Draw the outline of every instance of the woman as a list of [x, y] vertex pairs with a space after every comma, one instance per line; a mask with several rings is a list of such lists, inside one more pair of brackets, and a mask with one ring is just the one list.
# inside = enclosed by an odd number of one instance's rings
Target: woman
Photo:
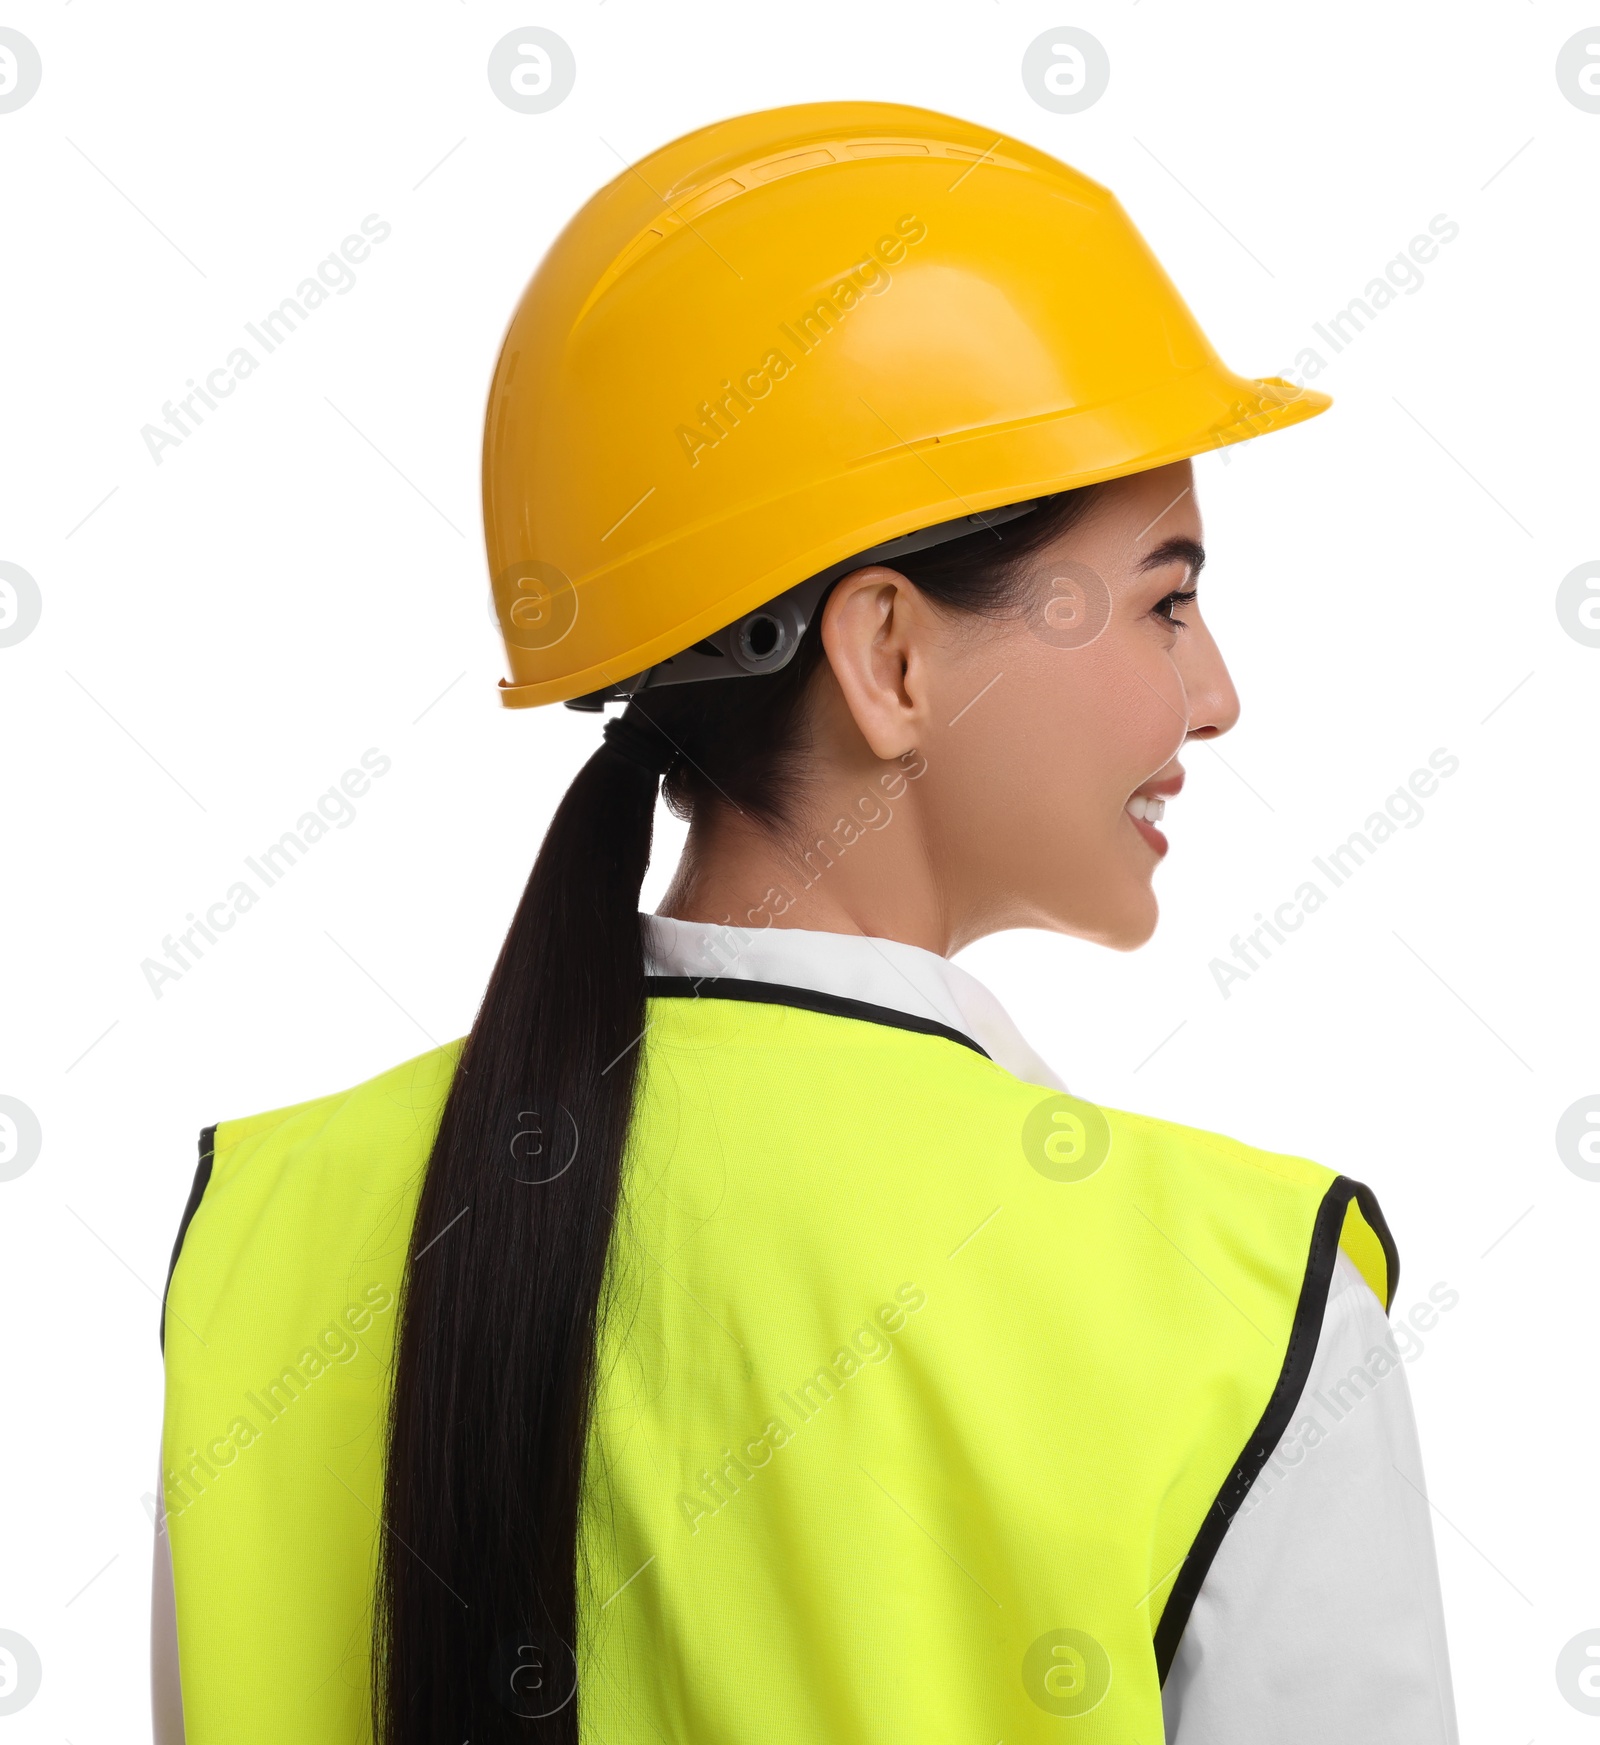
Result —
[[[1042, 153], [917, 108], [841, 102], [743, 116], [677, 140], [595, 195], [551, 249], [512, 320], [490, 394], [484, 516], [515, 705], [628, 701], [559, 805], [470, 1036], [344, 1094], [209, 1129], [167, 1288], [164, 1491], [188, 1738], [378, 1740], [1058, 1740], [1395, 1741], [1455, 1740], [1437, 1576], [1406, 1385], [1385, 1326], [1398, 1260], [1372, 1192], [1333, 1170], [1072, 1096], [951, 953], [997, 929], [1040, 927], [1131, 950], [1155, 927], [1154, 874], [1185, 741], [1227, 732], [1239, 704], [1194, 596], [1204, 554], [1189, 457], [1314, 415], [1327, 398], [1228, 373], [1112, 196]], [[689, 841], [659, 915], [637, 914], [659, 782]], [[158, 1674], [158, 1712], [180, 1706], [170, 1671]], [[171, 1614], [159, 1546], [157, 1633]]]

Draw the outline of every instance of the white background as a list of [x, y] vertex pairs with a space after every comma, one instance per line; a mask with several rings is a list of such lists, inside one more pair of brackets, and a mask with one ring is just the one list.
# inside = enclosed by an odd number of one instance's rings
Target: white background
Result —
[[[1432, 1497], [1463, 1739], [1474, 1745], [1595, 1738], [1554, 1678], [1561, 1646], [1599, 1625], [1595, 1267], [1600, 1188], [1562, 1165], [1553, 1138], [1561, 1111], [1597, 1092], [1594, 775], [1600, 654], [1562, 631], [1554, 600], [1562, 576], [1600, 555], [1593, 428], [1600, 123], [1557, 89], [1556, 51], [1600, 11], [1559, 1], [1299, 8], [1123, 0], [1058, 8], [1013, 0], [808, 7], [469, 4], [131, 8], [75, 0], [7, 9], [44, 61], [39, 94], [1, 122], [5, 422], [0, 557], [30, 572], [44, 599], [38, 630], [0, 655], [6, 887], [0, 1081], [43, 1125], [39, 1162], [0, 1188], [0, 1308], [6, 1333], [0, 1622], [38, 1647], [44, 1687], [0, 1732], [16, 1741], [144, 1738], [148, 1567], [161, 1397], [157, 1304], [202, 1125], [338, 1090], [464, 1030], [555, 801], [599, 732], [593, 715], [502, 710], [477, 502], [481, 412], [503, 325], [541, 253], [572, 211], [633, 158], [713, 118], [785, 102], [867, 96], [942, 108], [1058, 154], [1117, 192], [1232, 367], [1276, 374], [1314, 345], [1336, 407], [1313, 424], [1200, 462], [1208, 611], [1245, 703], [1234, 734], [1186, 753], [1191, 783], [1168, 813], [1160, 931], [1137, 955], [1029, 933], [992, 938], [963, 955], [1077, 1092], [1312, 1157], [1374, 1187], [1403, 1255], [1397, 1316], [1443, 1280], [1460, 1293], [1409, 1367]], [[139, 435], [373, 212], [393, 233], [334, 297], [157, 466]], [[1441, 746], [1461, 760], [1426, 808], [1225, 1000], [1209, 967]], [[336, 830], [157, 999], [140, 969], [373, 746], [393, 764]], [[531, 21], [559, 31], [577, 55], [576, 89], [550, 114], [517, 115], [491, 93], [484, 66], [499, 37]], [[1080, 116], [1047, 113], [1022, 87], [1025, 46], [1064, 22], [1093, 31], [1112, 60], [1108, 93]], [[1460, 226], [1425, 274], [1337, 355], [1314, 334], [1441, 213]], [[645, 904], [658, 900], [682, 833], [665, 812]]]

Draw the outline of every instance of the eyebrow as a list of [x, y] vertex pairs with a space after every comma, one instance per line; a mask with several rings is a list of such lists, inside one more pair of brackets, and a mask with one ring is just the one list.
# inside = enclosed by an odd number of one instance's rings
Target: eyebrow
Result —
[[1185, 536], [1176, 536], [1165, 541], [1151, 550], [1138, 566], [1140, 572], [1157, 569], [1174, 562], [1183, 562], [1190, 567], [1192, 581], [1197, 581], [1206, 561], [1206, 552], [1200, 542]]

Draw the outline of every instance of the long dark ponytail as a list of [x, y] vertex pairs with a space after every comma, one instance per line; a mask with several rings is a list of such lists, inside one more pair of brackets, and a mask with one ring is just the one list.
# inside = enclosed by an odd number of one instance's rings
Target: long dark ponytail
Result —
[[[637, 905], [650, 854], [659, 768], [670, 808], [687, 819], [725, 805], [781, 838], [804, 762], [804, 700], [823, 660], [819, 606], [792, 661], [775, 675], [655, 688], [636, 698], [574, 779], [551, 822], [455, 1072], [420, 1194], [400, 1301], [374, 1611], [373, 1730], [379, 1745], [483, 1745], [509, 1739], [575, 1745], [578, 1738], [579, 1524], [596, 1342], [603, 1317], [608, 1258], [646, 1018], [643, 923]], [[1023, 561], [1080, 519], [1093, 489], [1060, 493], [1021, 518], [894, 561], [925, 595], [952, 612], [993, 616], [1022, 608]]]

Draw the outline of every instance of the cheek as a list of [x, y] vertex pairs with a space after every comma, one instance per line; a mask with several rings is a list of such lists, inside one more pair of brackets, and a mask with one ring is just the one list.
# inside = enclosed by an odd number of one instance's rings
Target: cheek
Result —
[[1137, 693], [1162, 708], [1124, 669], [1118, 682], [1108, 664], [1092, 662], [1086, 651], [1054, 652], [1051, 660], [1018, 661], [949, 733], [950, 769], [961, 790], [954, 813], [962, 818], [969, 852], [1011, 854], [1030, 841], [1076, 863], [1102, 832], [1109, 799], [1121, 785], [1115, 808], [1150, 770], [1142, 769], [1130, 779], [1125, 773], [1138, 759], [1116, 749], [1130, 734], [1130, 722], [1144, 713]]
[[[1186, 726], [1184, 689], [1169, 657], [1138, 634], [1120, 636], [1110, 629], [1089, 648], [1074, 650], [1015, 646], [994, 663], [1004, 674], [930, 748], [930, 777], [939, 769], [947, 819], [959, 819], [966, 852], [981, 859], [1014, 853], [1029, 841], [1079, 872], [1097, 860], [1116, 830], [1128, 795], [1172, 758], [1183, 742]], [[952, 687], [952, 695], [974, 696], [986, 681], [981, 674]]]
[[1085, 811], [1101, 812], [1108, 801], [1119, 812], [1129, 793], [1167, 764], [1182, 746], [1187, 728], [1187, 706], [1182, 682], [1170, 657], [1143, 634], [1118, 635], [1112, 628], [1087, 650], [1062, 652], [1047, 683], [1035, 687], [1031, 705], [1037, 732], [1057, 749], [1059, 777], [1077, 790], [1077, 804]]
[[[970, 889], [982, 891], [1003, 911], [1004, 898], [1088, 938], [1127, 943], [1146, 939], [1153, 924], [1149, 849], [1125, 820], [1126, 797], [1170, 761], [1187, 731], [1184, 691], [1169, 655], [1136, 629], [1124, 638], [1107, 634], [1088, 650], [1050, 650], [1046, 658], [1008, 649], [1002, 676], [950, 729], [941, 732], [926, 775], [940, 838], [934, 851]], [[973, 698], [985, 680], [980, 674], [961, 695]]]
[[1103, 752], [1104, 773], [1109, 781], [1123, 784], [1123, 797], [1169, 762], [1182, 748], [1188, 728], [1187, 700], [1182, 680], [1170, 658], [1141, 649], [1136, 655], [1117, 664], [1097, 693], [1098, 740]]

